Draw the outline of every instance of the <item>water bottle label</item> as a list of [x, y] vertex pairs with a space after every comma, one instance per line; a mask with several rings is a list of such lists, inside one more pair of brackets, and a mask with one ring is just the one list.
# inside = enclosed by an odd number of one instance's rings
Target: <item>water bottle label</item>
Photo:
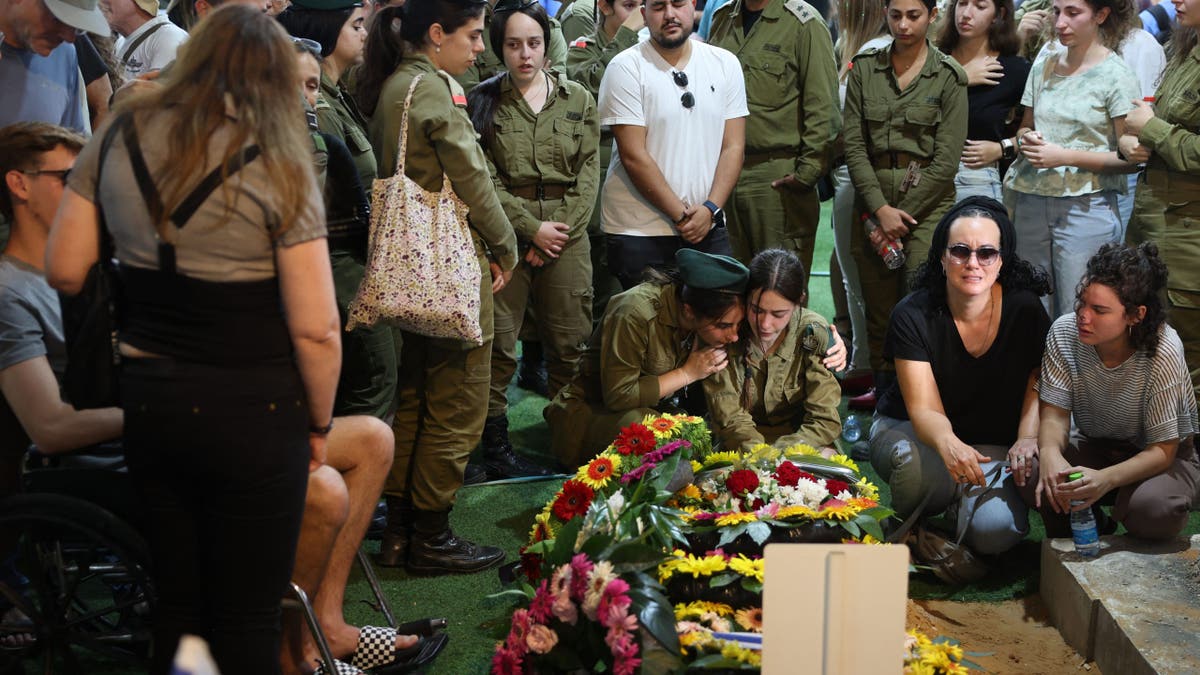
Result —
[[1099, 540], [1098, 531], [1094, 524], [1084, 524], [1073, 524], [1072, 529], [1072, 533], [1074, 542], [1077, 547], [1083, 547], [1097, 544]]

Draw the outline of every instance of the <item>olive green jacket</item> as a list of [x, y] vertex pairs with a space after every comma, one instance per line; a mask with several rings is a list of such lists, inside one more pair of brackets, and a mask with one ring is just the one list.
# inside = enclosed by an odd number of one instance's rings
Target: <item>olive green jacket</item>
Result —
[[1169, 288], [1200, 291], [1200, 273], [1195, 265], [1200, 258], [1200, 47], [1195, 47], [1187, 57], [1169, 65], [1156, 92], [1155, 117], [1148, 121], [1139, 134], [1139, 141], [1153, 151], [1137, 189], [1129, 235], [1130, 242], [1155, 241], [1170, 271]]
[[591, 35], [573, 40], [567, 54], [567, 74], [572, 80], [582, 83], [594, 96], [598, 96], [599, 88], [608, 64], [618, 53], [637, 44], [638, 34], [622, 25], [610, 41], [599, 24]]
[[692, 336], [684, 332], [680, 325], [681, 307], [673, 284], [662, 285], [643, 283], [615, 296], [610, 300], [603, 319], [593, 334], [580, 364], [580, 371], [570, 386], [570, 395], [613, 412], [656, 407], [660, 401], [658, 377], [683, 365], [690, 353]]
[[832, 444], [840, 432], [841, 424], [838, 409], [842, 390], [836, 378], [822, 363], [822, 357], [828, 347], [830, 334], [827, 322], [815, 312], [801, 308], [793, 313], [788, 329], [774, 353], [751, 362], [747, 352], [751, 347], [744, 341], [729, 348], [729, 366], [704, 380], [704, 388], [714, 433], [726, 449], [737, 450], [765, 441], [783, 447], [804, 443], [818, 447]]
[[382, 87], [378, 105], [369, 127], [371, 144], [375, 149], [381, 176], [391, 176], [395, 173], [400, 128], [405, 98], [412, 80], [418, 75], [424, 75], [414, 91], [408, 133], [405, 174], [428, 191], [441, 190], [443, 175], [450, 180], [455, 192], [469, 207], [471, 226], [475, 234], [477, 251], [482, 255], [486, 250], [504, 270], [512, 270], [518, 262], [515, 234], [496, 194], [486, 159], [465, 109], [466, 97], [460, 86], [448, 73], [438, 70], [423, 54], [405, 57]]
[[[924, 223], [923, 219], [954, 191], [954, 183], [967, 133], [967, 77], [958, 63], [927, 42], [928, 53], [921, 71], [903, 92], [899, 89], [891, 63], [891, 45], [866, 51], [854, 57], [848, 80], [843, 127], [846, 161], [853, 184], [867, 211], [872, 213], [886, 204], [899, 208], [916, 218], [920, 224], [932, 227], [936, 223]], [[891, 168], [888, 162], [888, 152], [902, 152], [929, 162], [922, 170], [920, 182], [903, 193], [899, 190], [906, 167]]]
[[597, 28], [596, 13], [596, 0], [577, 0], [560, 10], [559, 17], [563, 36], [568, 46], [581, 37], [590, 36]]
[[[483, 34], [484, 49], [476, 58], [475, 63], [462, 74], [455, 77], [465, 91], [469, 91], [481, 82], [505, 71], [503, 60], [493, 51], [489, 29], [494, 11], [489, 7], [485, 14], [485, 23]], [[550, 39], [546, 54], [550, 68], [562, 72], [566, 63], [567, 53], [566, 43], [562, 34], [561, 25], [557, 19], [550, 18]]]
[[512, 195], [508, 189], [543, 184], [569, 185], [561, 204], [546, 220], [568, 224], [570, 240], [585, 236], [599, 186], [599, 126], [594, 98], [583, 86], [559, 74], [549, 74], [554, 84], [541, 111], [535, 115], [508, 77], [500, 80], [500, 98], [494, 112], [494, 136], [491, 144], [483, 143], [501, 203], [519, 238], [525, 241], [531, 241], [544, 220], [530, 211], [524, 198]]
[[715, 12], [708, 42], [735, 53], [742, 65], [750, 115], [746, 123], [746, 156], [783, 152], [796, 154], [794, 178], [806, 188], [812, 188], [828, 169], [841, 125], [841, 115], [838, 105], [838, 74], [830, 33], [819, 13], [803, 0], [770, 0], [748, 34], [743, 34], [742, 21], [744, 0], [734, 0]]
[[360, 181], [365, 191], [370, 194], [373, 182], [378, 177], [376, 159], [366, 131], [367, 123], [354, 101], [341, 82], [335, 83], [323, 72], [320, 79], [320, 91], [315, 108], [320, 130], [342, 139], [352, 155]]

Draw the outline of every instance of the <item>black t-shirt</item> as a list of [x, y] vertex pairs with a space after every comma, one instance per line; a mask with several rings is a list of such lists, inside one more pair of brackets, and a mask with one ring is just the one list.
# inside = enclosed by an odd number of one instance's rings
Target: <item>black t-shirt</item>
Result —
[[[964, 347], [954, 321], [946, 307], [934, 308], [927, 290], [918, 290], [905, 297], [893, 310], [884, 347], [884, 359], [930, 362], [944, 409], [958, 438], [969, 444], [1009, 445], [1015, 441], [1022, 403], [1030, 373], [1040, 366], [1050, 320], [1038, 297], [1029, 291], [1004, 291], [1000, 308], [1001, 314], [997, 335], [990, 349], [979, 358], [972, 357]], [[889, 417], [907, 420], [909, 416], [897, 382], [880, 397], [876, 410]]]
[[1030, 69], [1030, 65], [1028, 61], [1018, 56], [1000, 56], [999, 60], [1003, 68], [1003, 75], [996, 85], [977, 85], [968, 87], [968, 139], [993, 141], [998, 142], [1003, 138], [1011, 135], [1006, 129], [1006, 121], [1012, 109], [1020, 103]]
[[109, 74], [108, 69], [96, 48], [86, 34], [79, 34], [75, 41], [75, 45], [80, 69], [85, 84], [89, 85], [94, 81]]

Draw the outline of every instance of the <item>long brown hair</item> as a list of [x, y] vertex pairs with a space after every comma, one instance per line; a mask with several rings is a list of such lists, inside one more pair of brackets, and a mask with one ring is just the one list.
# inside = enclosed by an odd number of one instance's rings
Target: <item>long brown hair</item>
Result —
[[[306, 130], [300, 95], [295, 47], [278, 21], [247, 5], [228, 4], [216, 9], [197, 25], [188, 41], [180, 47], [177, 59], [163, 86], [129, 98], [116, 107], [116, 114], [129, 112], [139, 119], [164, 115], [175, 160], [159, 168], [157, 177], [165, 214], [169, 214], [183, 201], [203, 175], [213, 154], [219, 154], [222, 165], [248, 144], [257, 144], [278, 196], [281, 224], [272, 234], [278, 237], [301, 215], [314, 182], [312, 142]], [[227, 146], [211, 147], [211, 136], [230, 123], [230, 112], [236, 118]], [[161, 235], [166, 223], [156, 223]]]
[[848, 74], [851, 61], [865, 43], [873, 39], [888, 34], [885, 7], [881, 0], [838, 0], [838, 11], [840, 34], [838, 42], [840, 65], [839, 78], [844, 81]]
[[1174, 67], [1182, 65], [1196, 47], [1200, 37], [1200, 31], [1193, 27], [1187, 27], [1177, 24], [1172, 31], [1171, 38], [1167, 46], [1167, 53], [1169, 61], [1169, 67]]
[[[994, 18], [988, 29], [988, 47], [1003, 56], [1012, 56], [1018, 54], [1021, 45], [1014, 20], [1014, 0], [990, 0], [994, 8]], [[958, 30], [955, 12], [957, 4], [956, 0], [949, 3], [946, 9], [947, 16], [944, 20], [936, 46], [945, 54], [950, 55], [962, 39]]]

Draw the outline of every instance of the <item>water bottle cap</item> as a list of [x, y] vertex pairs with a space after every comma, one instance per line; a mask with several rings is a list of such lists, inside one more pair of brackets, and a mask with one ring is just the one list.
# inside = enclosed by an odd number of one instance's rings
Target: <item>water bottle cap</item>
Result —
[[1068, 475], [1069, 481], [1073, 481], [1081, 479], [1083, 476], [1083, 472], [1074, 472]]

